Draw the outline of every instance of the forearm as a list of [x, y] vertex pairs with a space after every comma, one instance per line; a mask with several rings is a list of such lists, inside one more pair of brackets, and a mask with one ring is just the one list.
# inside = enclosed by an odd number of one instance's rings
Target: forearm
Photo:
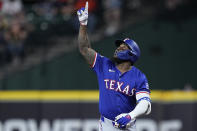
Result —
[[83, 54], [87, 52], [88, 48], [92, 47], [90, 45], [90, 43], [88, 38], [87, 27], [88, 26], [80, 25], [79, 33], [78, 38], [78, 43], [79, 51]]
[[87, 30], [87, 26], [80, 25], [78, 40], [78, 44], [79, 50], [82, 55], [85, 59], [88, 64], [91, 65], [93, 64], [96, 52], [92, 49], [91, 50], [91, 46], [88, 38]]
[[139, 102], [133, 111], [132, 111], [128, 114], [132, 117], [130, 118], [135, 118], [144, 114], [149, 114], [150, 113], [151, 107], [150, 108], [151, 105], [149, 101], [143, 100]]

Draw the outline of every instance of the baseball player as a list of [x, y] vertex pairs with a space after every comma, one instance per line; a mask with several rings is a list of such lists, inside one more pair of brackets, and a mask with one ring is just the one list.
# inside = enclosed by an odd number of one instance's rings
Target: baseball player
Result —
[[87, 29], [88, 17], [88, 2], [86, 2], [85, 8], [81, 8], [81, 9], [77, 11], [78, 16], [80, 24], [79, 34], [78, 39], [78, 44], [80, 52], [87, 62], [96, 73], [98, 79], [99, 87], [99, 111], [101, 115], [100, 123], [99, 128], [100, 131], [117, 131], [121, 130], [132, 131], [136, 131], [136, 127], [135, 123], [137, 117], [144, 114], [148, 114], [151, 112], [150, 93], [149, 87], [146, 76], [137, 68], [133, 65], [138, 59], [140, 55], [140, 50], [138, 46], [134, 40], [127, 38], [123, 40], [116, 40], [115, 44], [117, 47], [114, 54], [113, 59], [109, 59], [101, 55], [91, 48], [90, 42], [88, 39]]

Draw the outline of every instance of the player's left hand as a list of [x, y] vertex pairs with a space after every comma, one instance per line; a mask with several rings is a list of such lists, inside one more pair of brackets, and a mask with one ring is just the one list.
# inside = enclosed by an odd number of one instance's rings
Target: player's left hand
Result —
[[83, 7], [77, 11], [78, 18], [79, 20], [81, 25], [87, 25], [88, 21], [88, 1], [87, 1], [84, 9], [84, 7]]
[[119, 125], [117, 127], [120, 129], [126, 129], [131, 126], [131, 123], [135, 121], [135, 118], [132, 119], [130, 115], [126, 113], [123, 113], [121, 114], [116, 117], [115, 118], [115, 122]]

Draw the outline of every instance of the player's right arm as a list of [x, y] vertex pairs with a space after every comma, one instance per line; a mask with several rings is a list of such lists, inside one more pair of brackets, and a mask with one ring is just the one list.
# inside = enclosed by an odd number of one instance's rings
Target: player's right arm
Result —
[[88, 16], [88, 2], [86, 2], [85, 8], [80, 8], [82, 9], [78, 10], [77, 14], [79, 19], [80, 25], [79, 33], [78, 38], [78, 44], [79, 50], [82, 55], [90, 66], [91, 65], [95, 62], [94, 61], [96, 53], [96, 51], [91, 48], [90, 42], [88, 38], [87, 28]]

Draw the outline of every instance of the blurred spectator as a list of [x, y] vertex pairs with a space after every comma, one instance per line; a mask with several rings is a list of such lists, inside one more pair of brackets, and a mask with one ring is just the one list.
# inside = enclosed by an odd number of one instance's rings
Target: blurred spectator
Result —
[[190, 1], [188, 0], [162, 0], [159, 6], [158, 7], [157, 13], [156, 16], [156, 22], [157, 20], [156, 26], [155, 24], [156, 28], [159, 24], [158, 22], [165, 21], [171, 22], [176, 26], [179, 31], [180, 29], [181, 31], [182, 27], [181, 25], [182, 21], [187, 20], [187, 19], [191, 14], [193, 12], [189, 12], [190, 8], [191, 4], [190, 6]]
[[[58, 24], [53, 24], [53, 29], [57, 30], [55, 35], [61, 36], [62, 35], [71, 35], [76, 34], [77, 31], [78, 33], [79, 26], [79, 22], [76, 14], [77, 10], [84, 6], [86, 2], [86, 0], [57, 0], [55, 3], [55, 7], [56, 7], [58, 11], [58, 16], [57, 14], [56, 20], [58, 20]], [[97, 8], [97, 4], [96, 1], [98, 0], [89, 0], [89, 15], [88, 28], [89, 32], [93, 32], [95, 30], [96, 24], [96, 17], [95, 13]]]
[[[72, 21], [74, 12], [74, 4], [75, 0], [56, 0], [55, 4], [54, 2], [53, 5], [53, 9], [56, 13], [55, 18], [52, 22], [53, 22], [51, 26], [50, 24], [50, 29], [49, 29], [51, 33], [49, 33], [54, 35], [52, 36], [61, 36], [66, 34], [67, 35], [71, 35], [75, 32]], [[54, 31], [54, 30], [56, 30], [55, 34]]]
[[57, 4], [61, 4], [58, 6], [61, 7], [60, 9], [60, 13], [63, 17], [65, 21], [66, 20], [70, 19], [75, 12], [74, 6], [75, 2], [75, 0], [61, 0], [57, 1], [60, 2]]
[[0, 0], [0, 12], [2, 8], [2, 0]]
[[5, 64], [6, 53], [5, 52], [5, 41], [3, 35], [4, 35], [4, 31], [7, 29], [8, 25], [8, 23], [6, 19], [0, 14], [0, 66], [1, 66]]
[[8, 30], [5, 32], [4, 37], [6, 41], [7, 60], [7, 61], [11, 61], [15, 63], [16, 64], [21, 61], [21, 63], [24, 57], [24, 42], [27, 36], [27, 32], [25, 28], [19, 23], [17, 21], [13, 21]]
[[118, 31], [120, 24], [121, 17], [121, 13], [122, 1], [120, 0], [105, 0], [103, 1], [104, 11], [104, 20], [106, 25], [105, 29], [106, 27], [105, 31], [105, 35], [109, 36], [113, 35]]
[[130, 10], [135, 10], [140, 8], [141, 6], [141, 0], [127, 0], [127, 4], [126, 7]]
[[50, 21], [53, 20], [54, 16], [58, 13], [57, 12], [54, 7], [54, 2], [51, 0], [49, 1], [43, 1], [38, 3], [33, 6], [33, 9], [38, 17], [40, 17], [40, 19], [46, 20]]
[[3, 33], [1, 31], [0, 33], [0, 66], [4, 65], [5, 63], [6, 52], [5, 47], [5, 42], [3, 37]]
[[168, 10], [173, 10], [177, 9], [178, 6], [182, 4], [182, 0], [165, 0], [164, 3], [165, 8]]
[[0, 14], [0, 32], [2, 32], [6, 29], [8, 25], [8, 21], [3, 17], [4, 16]]
[[22, 10], [22, 4], [21, 0], [3, 0], [2, 13], [6, 15], [14, 15], [18, 13]]
[[16, 15], [18, 17], [14, 17], [13, 21], [16, 21], [20, 24], [24, 25], [28, 24], [28, 22], [26, 18], [25, 13], [26, 12], [22, 11]]

